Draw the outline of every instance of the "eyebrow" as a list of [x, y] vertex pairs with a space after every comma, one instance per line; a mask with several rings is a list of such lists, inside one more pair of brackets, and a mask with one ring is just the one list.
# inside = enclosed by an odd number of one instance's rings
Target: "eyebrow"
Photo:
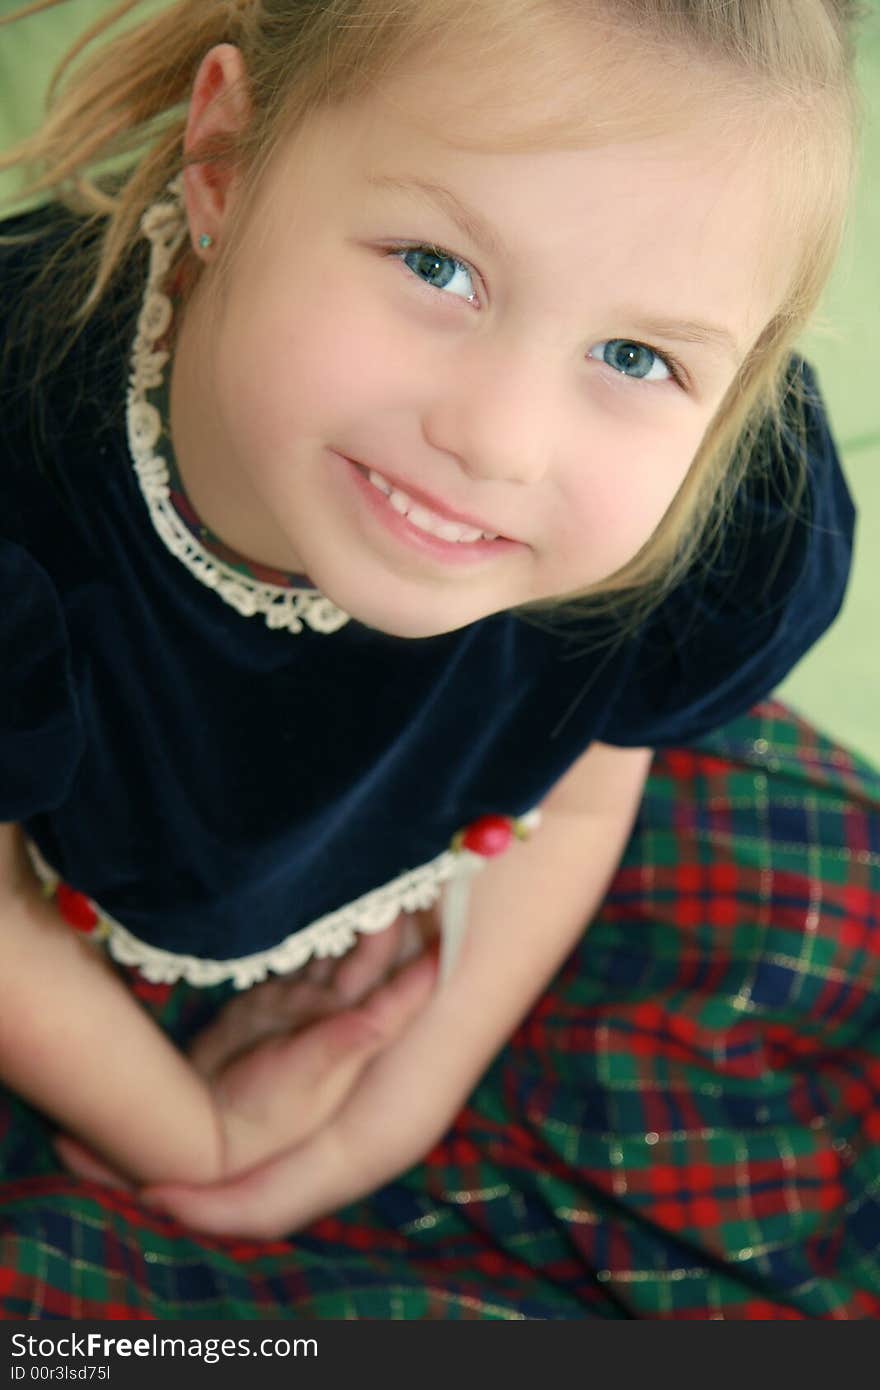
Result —
[[636, 314], [629, 317], [627, 321], [632, 323], [637, 332], [642, 332], [651, 337], [657, 337], [685, 343], [694, 343], [716, 348], [728, 355], [737, 362], [745, 355], [734, 335], [725, 327], [694, 320], [681, 320], [662, 317], [641, 318]]
[[402, 177], [390, 175], [375, 175], [367, 177], [367, 182], [373, 186], [397, 191], [421, 194], [430, 201], [441, 207], [469, 238], [497, 259], [501, 259], [505, 253], [503, 243], [492, 225], [474, 210], [469, 208], [450, 190], [440, 185], [414, 177]]
[[[473, 209], [469, 208], [450, 189], [414, 176], [372, 175], [366, 178], [370, 185], [394, 191], [420, 194], [445, 211], [465, 235], [498, 260], [508, 255], [499, 235], [489, 222]], [[738, 363], [745, 354], [734, 335], [727, 328], [697, 320], [682, 320], [659, 316], [640, 317], [638, 313], [622, 311], [620, 316], [633, 325], [636, 331], [650, 337], [657, 337], [680, 343], [696, 343], [721, 351]]]

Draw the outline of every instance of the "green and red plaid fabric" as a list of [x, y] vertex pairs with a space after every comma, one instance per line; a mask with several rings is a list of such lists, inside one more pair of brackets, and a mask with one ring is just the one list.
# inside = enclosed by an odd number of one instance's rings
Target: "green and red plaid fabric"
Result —
[[[289, 1240], [264, 1242], [204, 1239], [143, 1208], [132, 1198], [75, 1181], [60, 1171], [39, 1116], [9, 1095], [0, 1096], [0, 1304], [4, 1319], [195, 1319], [355, 1318], [386, 1319], [874, 1319], [880, 1307], [880, 771], [833, 743], [779, 702], [769, 700], [693, 747], [657, 754], [630, 843], [601, 911], [549, 989], [479, 1085], [448, 1136], [399, 1181]], [[139, 997], [181, 1041], [226, 994], [139, 984]]]

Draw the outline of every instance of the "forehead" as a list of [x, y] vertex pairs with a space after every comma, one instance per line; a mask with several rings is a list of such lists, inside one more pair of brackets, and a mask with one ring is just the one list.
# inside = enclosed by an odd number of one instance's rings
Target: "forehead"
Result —
[[416, 180], [442, 185], [497, 229], [503, 250], [571, 259], [574, 238], [591, 255], [601, 253], [611, 272], [627, 273], [635, 246], [648, 266], [661, 260], [682, 295], [710, 269], [724, 298], [758, 300], [764, 323], [781, 297], [789, 263], [776, 253], [780, 217], [771, 154], [762, 135], [761, 113], [718, 79], [710, 93], [707, 74], [693, 73], [684, 88], [649, 53], [606, 51], [596, 46], [573, 62], [570, 49], [550, 93], [550, 60], [528, 61], [514, 51], [504, 63], [479, 66], [468, 53], [450, 53], [399, 72], [365, 96], [317, 114], [314, 139], [306, 142], [318, 180], [335, 169], [340, 188], [357, 188], [361, 198]]
[[470, 28], [451, 33], [418, 56], [397, 64], [358, 101], [364, 114], [379, 109], [458, 147], [495, 152], [544, 148], [571, 149], [633, 141], [690, 126], [715, 126], [729, 137], [756, 106], [757, 79], [745, 69], [679, 40], [675, 44], [644, 27], [623, 26], [602, 17], [602, 7], [585, 0], [577, 17], [545, 4], [539, 16], [522, 14], [492, 31], [491, 39], [479, 31], [480, 15]]

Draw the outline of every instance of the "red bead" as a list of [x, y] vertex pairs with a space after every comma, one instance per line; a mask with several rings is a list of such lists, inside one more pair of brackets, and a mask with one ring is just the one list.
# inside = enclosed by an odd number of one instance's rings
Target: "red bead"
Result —
[[98, 923], [100, 917], [87, 897], [63, 883], [58, 883], [55, 896], [57, 907], [64, 920], [71, 926], [80, 932], [91, 932]]
[[504, 852], [509, 846], [515, 835], [510, 819], [499, 815], [486, 815], [472, 823], [462, 832], [461, 843], [462, 847], [484, 857], [492, 857]]

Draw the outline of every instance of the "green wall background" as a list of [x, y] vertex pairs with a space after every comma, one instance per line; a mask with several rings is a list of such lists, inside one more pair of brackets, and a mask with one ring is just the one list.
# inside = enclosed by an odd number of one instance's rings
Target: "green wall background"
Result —
[[[866, 112], [860, 181], [850, 236], [825, 301], [822, 330], [811, 333], [802, 348], [818, 370], [859, 517], [854, 569], [842, 614], [824, 639], [809, 653], [775, 693], [839, 741], [880, 765], [880, 330], [880, 0], [871, 0], [870, 14], [862, 33], [859, 68]], [[0, 148], [5, 147], [38, 124], [48, 75], [61, 53], [86, 24], [110, 8], [109, 0], [68, 0], [62, 6], [0, 30]], [[0, 197], [12, 196], [16, 184], [8, 177], [0, 179]], [[0, 15], [13, 13], [20, 0], [0, 0]]]

